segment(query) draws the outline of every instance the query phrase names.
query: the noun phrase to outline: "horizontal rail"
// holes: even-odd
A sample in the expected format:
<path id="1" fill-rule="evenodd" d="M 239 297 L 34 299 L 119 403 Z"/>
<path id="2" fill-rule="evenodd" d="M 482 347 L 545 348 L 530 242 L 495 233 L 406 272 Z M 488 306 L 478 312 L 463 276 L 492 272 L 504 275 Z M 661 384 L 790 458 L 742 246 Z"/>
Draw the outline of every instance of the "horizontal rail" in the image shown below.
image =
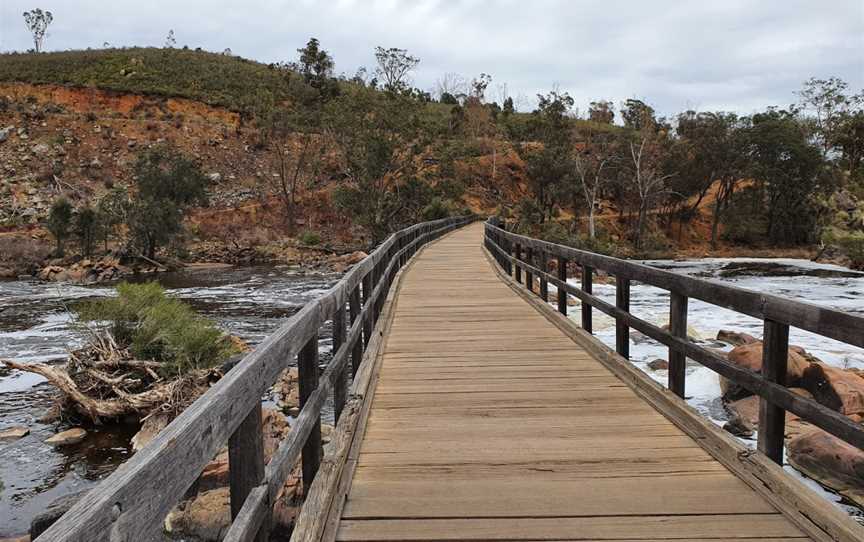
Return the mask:
<path id="1" fill-rule="evenodd" d="M 320 297 L 304 306 L 174 420 L 150 443 L 88 493 L 51 527 L 37 538 L 37 542 L 56 541 L 113 541 L 149 539 L 161 529 L 164 517 L 182 499 L 206 466 L 260 404 L 263 395 L 289 365 L 289 361 L 313 344 L 316 350 L 319 330 L 327 321 L 346 321 L 337 315 L 352 300 L 352 311 L 359 309 L 346 336 L 321 376 L 305 374 L 302 363 L 300 381 L 318 383 L 305 400 L 289 435 L 281 444 L 263 471 L 263 479 L 235 479 L 240 475 L 231 468 L 232 507 L 239 502 L 227 540 L 266 540 L 266 527 L 277 494 L 300 458 L 300 451 L 310 442 L 320 442 L 320 415 L 328 394 L 340 386 L 349 386 L 346 378 L 339 379 L 351 365 L 354 375 L 359 367 L 354 365 L 357 352 L 361 353 L 376 322 L 382 305 L 396 272 L 426 243 L 473 220 L 469 217 L 456 217 L 414 225 L 391 235 L 375 251 L 353 267 L 341 280 Z M 252 446 L 243 461 L 264 464 L 260 446 Z M 318 466 L 314 459 L 304 457 L 304 470 L 314 474 Z M 362 308 L 355 305 L 363 290 Z M 264 438 L 258 425 L 256 439 Z"/>
<path id="2" fill-rule="evenodd" d="M 665 330 L 631 314 L 628 309 L 604 301 L 590 293 L 591 274 L 595 268 L 616 276 L 616 292 L 626 292 L 629 307 L 629 288 L 620 286 L 634 280 L 670 291 L 680 316 L 680 304 L 691 297 L 766 320 L 766 327 L 792 325 L 857 346 L 864 342 L 864 318 L 842 312 L 738 288 L 674 274 L 632 262 L 595 254 L 511 233 L 491 223 L 486 223 L 485 244 L 503 270 L 519 278 L 523 272 L 528 277 L 535 276 L 583 302 L 583 327 L 590 333 L 590 308 L 586 324 L 584 307 L 593 307 L 614 318 L 617 324 L 617 351 L 626 357 L 621 344 L 628 334 L 621 331 L 631 327 L 669 347 L 670 351 L 694 360 L 759 396 L 767 404 L 780 410 L 766 419 L 760 418 L 760 428 L 772 423 L 776 427 L 761 439 L 759 449 L 777 461 L 782 461 L 783 420 L 787 411 L 859 448 L 864 450 L 864 427 L 840 413 L 828 408 L 814 400 L 797 394 L 769 376 L 735 365 L 717 353 L 695 344 L 675 329 Z M 566 273 L 553 275 L 521 258 L 522 249 L 526 251 L 526 259 L 539 252 L 559 258 L 559 265 L 575 262 L 583 269 L 583 289 L 566 282 Z M 683 398 L 683 363 L 677 375 L 670 364 L 670 388 Z M 779 362 L 785 375 L 787 344 L 781 344 L 782 358 Z M 767 348 L 763 364 L 768 368 L 772 355 L 776 356 L 772 346 Z M 566 313 L 566 305 L 559 301 L 559 311 Z M 763 309 L 750 310 L 759 304 Z"/>

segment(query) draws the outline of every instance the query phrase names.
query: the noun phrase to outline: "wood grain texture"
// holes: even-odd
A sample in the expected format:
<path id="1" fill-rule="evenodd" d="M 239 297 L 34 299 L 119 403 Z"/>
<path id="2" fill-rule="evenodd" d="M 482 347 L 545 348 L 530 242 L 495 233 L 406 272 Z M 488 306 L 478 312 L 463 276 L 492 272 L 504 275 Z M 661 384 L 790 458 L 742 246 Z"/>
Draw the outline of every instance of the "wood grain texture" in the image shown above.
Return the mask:
<path id="1" fill-rule="evenodd" d="M 425 249 L 402 278 L 398 302 L 384 349 L 378 383 L 337 535 L 338 540 L 804 540 L 800 530 L 593 357 L 550 323 L 499 279 L 482 250 L 482 225 L 470 226 Z"/>

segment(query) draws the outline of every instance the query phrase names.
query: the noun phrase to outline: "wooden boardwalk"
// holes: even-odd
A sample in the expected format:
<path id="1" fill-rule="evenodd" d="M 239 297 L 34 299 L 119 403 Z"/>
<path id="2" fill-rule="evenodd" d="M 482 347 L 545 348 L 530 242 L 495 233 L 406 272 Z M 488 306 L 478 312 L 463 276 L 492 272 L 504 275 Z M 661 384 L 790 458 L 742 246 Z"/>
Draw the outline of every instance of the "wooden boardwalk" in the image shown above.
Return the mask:
<path id="1" fill-rule="evenodd" d="M 806 539 L 805 535 L 761 497 L 542 316 L 498 277 L 482 250 L 483 225 L 475 223 L 426 248 L 403 277 L 356 468 L 338 529 L 338 540 L 615 540 L 619 541 L 700 540 L 776 541 Z"/>

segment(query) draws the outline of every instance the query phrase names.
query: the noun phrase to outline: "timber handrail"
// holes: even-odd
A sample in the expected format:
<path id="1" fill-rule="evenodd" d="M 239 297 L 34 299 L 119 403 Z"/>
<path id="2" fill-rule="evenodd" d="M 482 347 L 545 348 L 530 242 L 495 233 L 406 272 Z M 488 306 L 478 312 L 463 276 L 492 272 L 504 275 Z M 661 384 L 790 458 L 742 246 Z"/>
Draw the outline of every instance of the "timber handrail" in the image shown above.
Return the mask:
<path id="1" fill-rule="evenodd" d="M 333 394 L 334 411 L 337 422 L 345 406 L 349 387 L 347 370 L 356 375 L 395 275 L 424 244 L 473 220 L 469 217 L 455 217 L 414 225 L 392 235 L 320 297 L 304 306 L 165 428 L 156 438 L 87 494 L 36 540 L 40 542 L 138 541 L 156 539 L 166 515 L 183 498 L 209 462 L 227 442 L 229 451 L 229 476 L 232 522 L 225 541 L 262 541 L 268 539 L 271 510 L 278 494 L 302 455 L 303 488 L 310 488 L 321 461 L 321 412 L 329 392 Z M 288 435 L 265 466 L 263 446 L 261 397 L 274 383 L 295 355 L 298 362 L 301 410 Z M 327 321 L 332 322 L 333 357 L 319 376 L 318 335 Z"/>
<path id="2" fill-rule="evenodd" d="M 616 353 L 629 359 L 629 328 L 633 328 L 669 347 L 668 390 L 684 398 L 686 358 L 690 358 L 760 397 L 760 410 L 757 450 L 782 465 L 784 440 L 785 410 L 859 448 L 864 450 L 864 426 L 814 400 L 794 393 L 785 386 L 788 352 L 789 326 L 796 327 L 855 346 L 864 347 L 864 318 L 853 314 L 670 272 L 645 265 L 536 239 L 506 231 L 497 219 L 490 219 L 485 225 L 484 243 L 501 268 L 521 283 L 534 292 L 534 276 L 539 279 L 539 296 L 548 302 L 548 283 L 556 286 L 558 311 L 567 315 L 567 295 L 578 298 L 582 304 L 581 315 L 582 329 L 592 333 L 592 307 L 616 319 Z M 689 340 L 687 336 L 687 305 L 690 297 L 764 320 L 763 371 L 758 373 L 733 364 L 724 357 Z M 630 286 L 633 280 L 670 291 L 670 326 L 668 331 L 629 313 Z M 615 277 L 616 301 L 614 305 L 592 295 L 594 270 L 601 270 Z M 575 263 L 581 268 L 581 288 L 567 282 L 567 263 Z M 548 273 L 547 262 L 551 256 L 557 259 L 557 274 Z"/>

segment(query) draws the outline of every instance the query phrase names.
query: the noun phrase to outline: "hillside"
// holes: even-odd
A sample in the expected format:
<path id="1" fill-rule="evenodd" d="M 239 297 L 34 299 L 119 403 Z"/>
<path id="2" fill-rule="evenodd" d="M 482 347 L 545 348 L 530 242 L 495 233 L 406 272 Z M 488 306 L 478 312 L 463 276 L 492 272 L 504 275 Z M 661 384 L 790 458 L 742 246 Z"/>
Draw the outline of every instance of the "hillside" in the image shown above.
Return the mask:
<path id="1" fill-rule="evenodd" d="M 283 76 L 268 65 L 224 54 L 182 49 L 139 48 L 55 52 L 39 54 L 11 53 L 0 55 L 0 82 L 24 82 L 36 85 L 54 85 L 95 88 L 120 92 L 196 100 L 212 106 L 224 107 L 237 112 L 247 110 L 259 93 L 270 92 L 280 100 L 286 98 Z"/>

